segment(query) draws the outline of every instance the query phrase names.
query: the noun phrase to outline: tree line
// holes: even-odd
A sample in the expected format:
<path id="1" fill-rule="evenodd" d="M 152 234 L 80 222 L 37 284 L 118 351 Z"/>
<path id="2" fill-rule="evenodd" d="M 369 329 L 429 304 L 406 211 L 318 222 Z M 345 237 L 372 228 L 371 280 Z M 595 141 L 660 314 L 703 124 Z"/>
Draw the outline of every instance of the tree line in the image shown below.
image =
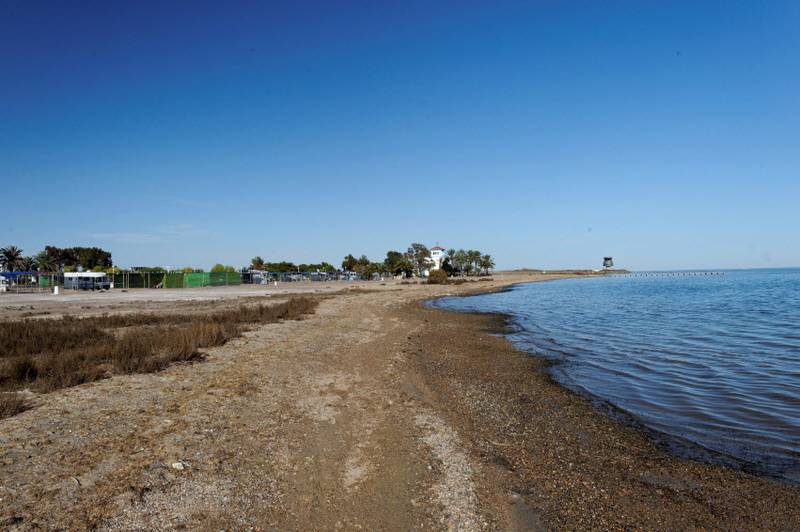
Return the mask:
<path id="1" fill-rule="evenodd" d="M 297 264 L 288 261 L 272 262 L 267 262 L 258 255 L 251 260 L 250 266 L 243 269 L 257 270 L 275 272 L 317 272 L 334 273 L 337 271 L 335 266 L 326 262 L 316 263 L 303 263 Z"/>
<path id="2" fill-rule="evenodd" d="M 80 268 L 84 271 L 119 273 L 121 269 L 113 267 L 112 253 L 98 247 L 73 247 L 63 248 L 47 245 L 42 251 L 30 256 L 25 256 L 22 249 L 14 245 L 10 245 L 0 249 L 0 268 L 11 271 L 27 271 L 43 273 L 73 272 Z M 131 271 L 142 273 L 167 273 L 167 268 L 157 267 L 141 267 L 131 268 Z M 211 268 L 211 272 L 237 272 L 236 268 L 230 265 L 216 264 Z M 202 268 L 185 267 L 178 270 L 184 273 L 203 272 Z"/>
<path id="3" fill-rule="evenodd" d="M 495 263 L 493 258 L 488 254 L 484 254 L 479 250 L 447 249 L 446 254 L 445 262 L 449 267 L 451 272 L 456 272 L 462 275 L 474 275 L 487 274 L 495 268 Z M 443 266 L 446 271 L 448 270 Z"/>
<path id="4" fill-rule="evenodd" d="M 0 249 L 0 265 L 7 270 L 14 271 L 35 271 L 43 273 L 51 273 L 61 271 L 74 271 L 79 267 L 86 271 L 105 271 L 113 266 L 111 252 L 95 247 L 77 247 L 61 248 L 54 246 L 45 246 L 44 250 L 30 256 L 25 256 L 22 249 L 14 245 L 10 245 Z"/>
<path id="5" fill-rule="evenodd" d="M 337 271 L 354 272 L 365 278 L 371 278 L 374 274 L 410 277 L 415 275 L 421 277 L 433 266 L 431 252 L 424 244 L 412 243 L 405 252 L 390 249 L 382 261 L 373 261 L 363 254 L 359 257 L 349 253 L 342 261 L 340 269 L 324 261 L 317 264 L 297 264 L 288 261 L 268 262 L 259 256 L 253 258 L 250 265 L 244 268 L 243 271 L 254 270 L 277 272 L 315 272 L 336 273 Z M 451 249 L 446 251 L 441 267 L 448 275 L 485 275 L 496 267 L 493 258 L 476 250 Z"/>
<path id="6" fill-rule="evenodd" d="M 357 259 L 351 254 L 347 255 L 342 262 L 342 269 L 346 271 L 353 271 L 365 277 L 369 278 L 375 273 L 397 276 L 410 277 L 415 275 L 421 277 L 433 267 L 433 261 L 430 250 L 424 245 L 419 243 L 412 243 L 405 252 L 393 250 L 388 251 L 385 259 L 381 262 L 371 262 L 365 254 Z M 463 275 L 487 275 L 494 269 L 495 265 L 494 259 L 488 254 L 484 254 L 477 250 L 449 249 L 445 253 L 441 268 L 448 276 Z"/>
<path id="7" fill-rule="evenodd" d="M 44 250 L 31 256 L 25 256 L 20 248 L 10 245 L 0 249 L 0 266 L 10 271 L 35 271 L 46 273 L 77 271 L 78 266 L 85 271 L 106 271 L 112 273 L 119 271 L 113 265 L 111 252 L 98 247 L 77 247 L 61 248 L 54 246 L 45 246 Z M 424 244 L 412 243 L 405 252 L 390 249 L 382 261 L 373 261 L 363 254 L 358 258 L 352 254 L 345 256 L 341 264 L 341 271 L 355 272 L 365 278 L 371 278 L 374 274 L 410 277 L 415 275 L 421 277 L 432 267 L 431 251 Z M 493 257 L 476 250 L 450 249 L 445 252 L 441 267 L 448 275 L 485 275 L 495 268 Z M 317 263 L 296 263 L 288 261 L 272 262 L 265 261 L 262 257 L 256 256 L 240 271 L 257 270 L 279 272 L 317 272 L 334 273 L 340 270 L 333 265 L 324 261 Z M 211 268 L 211 272 L 236 272 L 235 267 L 218 263 Z M 163 267 L 138 267 L 134 271 L 160 273 L 167 272 Z M 204 270 L 188 267 L 178 270 L 186 273 L 200 272 Z"/>

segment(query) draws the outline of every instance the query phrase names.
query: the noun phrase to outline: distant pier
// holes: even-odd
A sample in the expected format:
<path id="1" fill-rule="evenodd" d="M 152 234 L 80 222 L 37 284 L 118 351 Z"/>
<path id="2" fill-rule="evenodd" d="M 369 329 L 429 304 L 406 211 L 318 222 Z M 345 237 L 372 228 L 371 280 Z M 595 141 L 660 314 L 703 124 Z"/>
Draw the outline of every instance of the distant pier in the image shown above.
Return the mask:
<path id="1" fill-rule="evenodd" d="M 678 271 L 674 272 L 632 272 L 616 274 L 612 274 L 613 277 L 672 277 L 695 276 L 724 276 L 726 272 L 716 271 Z"/>

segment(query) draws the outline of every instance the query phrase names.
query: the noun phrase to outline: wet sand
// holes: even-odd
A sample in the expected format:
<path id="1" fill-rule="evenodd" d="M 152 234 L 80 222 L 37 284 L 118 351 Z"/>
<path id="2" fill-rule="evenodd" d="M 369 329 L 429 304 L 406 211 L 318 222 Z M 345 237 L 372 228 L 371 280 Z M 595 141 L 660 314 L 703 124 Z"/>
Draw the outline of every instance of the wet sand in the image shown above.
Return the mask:
<path id="1" fill-rule="evenodd" d="M 501 288 L 511 283 L 545 279 L 549 276 L 518 273 L 495 277 L 493 282 L 443 286 L 368 283 L 375 291 L 350 290 L 322 300 L 317 313 L 305 320 L 265 325 L 224 346 L 209 350 L 205 362 L 173 366 L 157 374 L 122 376 L 34 397 L 36 408 L 0 422 L 0 525 L 7 529 L 60 528 L 142 529 L 187 528 L 310 530 L 402 529 L 517 530 L 555 528 L 682 528 L 797 529 L 800 525 L 800 489 L 716 466 L 688 461 L 663 452 L 642 433 L 606 418 L 585 400 L 554 384 L 543 370 L 546 363 L 520 352 L 496 332 L 504 325 L 499 316 L 457 314 L 425 307 L 422 302 L 432 297 Z M 150 301 L 147 311 L 158 311 L 159 305 Z"/>

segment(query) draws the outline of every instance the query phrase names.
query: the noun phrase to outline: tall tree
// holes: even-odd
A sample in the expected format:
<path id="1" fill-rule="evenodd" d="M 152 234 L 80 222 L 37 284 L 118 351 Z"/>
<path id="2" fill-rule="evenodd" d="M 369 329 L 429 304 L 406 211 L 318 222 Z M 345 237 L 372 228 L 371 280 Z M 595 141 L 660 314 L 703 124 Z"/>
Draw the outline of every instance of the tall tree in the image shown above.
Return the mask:
<path id="1" fill-rule="evenodd" d="M 53 259 L 60 268 L 67 266 L 80 266 L 85 270 L 90 270 L 98 265 L 104 269 L 112 267 L 112 253 L 97 247 L 83 247 L 61 248 L 54 246 L 46 246 L 45 250 Z"/>
<path id="2" fill-rule="evenodd" d="M 455 269 L 451 261 L 450 257 L 445 257 L 445 258 L 442 262 L 441 269 L 446 272 L 448 276 L 452 276 L 454 273 Z"/>
<path id="3" fill-rule="evenodd" d="M 324 261 L 318 265 L 317 269 L 322 272 L 331 273 L 335 273 L 336 271 L 336 267 L 331 264 Z"/>
<path id="4" fill-rule="evenodd" d="M 342 270 L 347 271 L 354 271 L 355 266 L 358 264 L 358 260 L 352 254 L 348 254 L 343 260 L 342 265 Z"/>
<path id="5" fill-rule="evenodd" d="M 474 250 L 468 250 L 467 253 L 468 263 L 468 267 L 469 273 L 475 272 L 479 272 L 479 267 L 481 256 L 480 251 Z"/>
<path id="6" fill-rule="evenodd" d="M 396 276 L 401 274 L 405 277 L 409 277 L 414 271 L 414 266 L 402 252 L 392 250 L 387 252 L 386 260 L 384 260 L 385 270 L 389 273 Z"/>
<path id="7" fill-rule="evenodd" d="M 5 268 L 10 271 L 14 271 L 20 269 L 20 262 L 22 258 L 22 250 L 16 246 L 10 245 L 0 249 L 0 262 L 2 262 Z"/>
<path id="8" fill-rule="evenodd" d="M 264 268 L 264 260 L 259 256 L 257 256 L 252 259 L 251 260 L 251 268 L 257 270 L 263 270 Z"/>
<path id="9" fill-rule="evenodd" d="M 55 246 L 49 246 L 45 246 L 45 251 L 51 258 L 51 259 L 55 264 L 58 269 L 62 269 L 68 266 L 73 267 L 77 265 L 77 257 L 73 255 L 71 248 L 59 248 Z"/>
<path id="10" fill-rule="evenodd" d="M 384 263 L 380 262 L 373 262 L 361 263 L 361 260 L 358 266 L 357 266 L 359 274 L 366 279 L 372 279 L 374 274 L 382 274 L 387 272 L 387 269 Z"/>
<path id="11" fill-rule="evenodd" d="M 454 265 L 459 271 L 462 276 L 465 272 L 465 269 L 467 265 L 468 260 L 467 253 L 463 249 L 459 249 L 454 255 Z"/>
<path id="12" fill-rule="evenodd" d="M 79 263 L 85 270 L 90 270 L 96 267 L 99 267 L 103 269 L 110 268 L 113 264 L 111 258 L 111 253 L 98 247 L 92 247 L 88 248 L 82 247 L 72 248 L 77 252 Z"/>
<path id="13" fill-rule="evenodd" d="M 58 270 L 58 265 L 51 255 L 45 250 L 38 253 L 35 257 L 36 264 L 38 272 L 46 273 L 50 273 L 54 272 Z"/>
<path id="14" fill-rule="evenodd" d="M 418 276 L 422 276 L 423 272 L 428 269 L 431 254 L 429 250 L 425 245 L 418 243 L 412 243 L 407 252 L 408 259 L 413 263 Z"/>
<path id="15" fill-rule="evenodd" d="M 32 271 L 36 269 L 36 262 L 34 257 L 28 256 L 24 256 L 19 259 L 17 267 L 18 271 Z"/>
<path id="16" fill-rule="evenodd" d="M 492 257 L 488 254 L 483 254 L 480 261 L 480 266 L 484 273 L 485 274 L 489 274 L 490 270 L 494 269 L 495 263 Z"/>
<path id="17" fill-rule="evenodd" d="M 371 263 L 366 255 L 362 255 L 358 260 L 355 269 L 356 272 L 365 277 L 369 276 L 369 268 Z"/>
<path id="18" fill-rule="evenodd" d="M 298 268 L 293 262 L 283 261 L 278 262 L 270 262 L 264 263 L 264 269 L 271 272 L 296 272 Z"/>

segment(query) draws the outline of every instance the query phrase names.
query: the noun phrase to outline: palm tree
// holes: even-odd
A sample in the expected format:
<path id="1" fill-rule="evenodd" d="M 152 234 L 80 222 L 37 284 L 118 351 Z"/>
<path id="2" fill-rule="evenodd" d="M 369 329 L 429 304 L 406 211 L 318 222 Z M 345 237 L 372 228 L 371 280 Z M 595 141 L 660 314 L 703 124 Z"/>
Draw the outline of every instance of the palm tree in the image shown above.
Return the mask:
<path id="1" fill-rule="evenodd" d="M 45 251 L 40 251 L 34 258 L 38 271 L 43 273 L 50 272 L 55 272 L 58 268 L 58 267 L 54 259 L 50 254 Z"/>
<path id="2" fill-rule="evenodd" d="M 480 260 L 480 266 L 483 270 L 485 274 L 489 274 L 489 271 L 495 267 L 494 259 L 488 254 L 484 254 Z"/>
<path id="3" fill-rule="evenodd" d="M 446 269 L 448 275 L 453 275 L 456 269 L 455 264 L 455 260 L 456 250 L 451 248 L 445 251 L 445 257 L 441 265 L 443 269 Z"/>
<path id="4" fill-rule="evenodd" d="M 0 260 L 9 271 L 14 271 L 19 269 L 22 256 L 22 250 L 12 244 L 1 249 L 0 250 Z"/>
<path id="5" fill-rule="evenodd" d="M 472 270 L 478 271 L 481 257 L 481 253 L 476 250 L 470 250 L 467 252 L 467 256 L 469 263 L 469 271 L 472 272 Z"/>
<path id="6" fill-rule="evenodd" d="M 36 262 L 34 258 L 30 256 L 21 257 L 18 261 L 17 266 L 18 270 L 27 272 L 32 271 L 36 268 Z"/>
<path id="7" fill-rule="evenodd" d="M 454 255 L 454 264 L 458 269 L 461 275 L 463 275 L 468 262 L 468 258 L 467 254 L 463 249 L 459 249 Z"/>

